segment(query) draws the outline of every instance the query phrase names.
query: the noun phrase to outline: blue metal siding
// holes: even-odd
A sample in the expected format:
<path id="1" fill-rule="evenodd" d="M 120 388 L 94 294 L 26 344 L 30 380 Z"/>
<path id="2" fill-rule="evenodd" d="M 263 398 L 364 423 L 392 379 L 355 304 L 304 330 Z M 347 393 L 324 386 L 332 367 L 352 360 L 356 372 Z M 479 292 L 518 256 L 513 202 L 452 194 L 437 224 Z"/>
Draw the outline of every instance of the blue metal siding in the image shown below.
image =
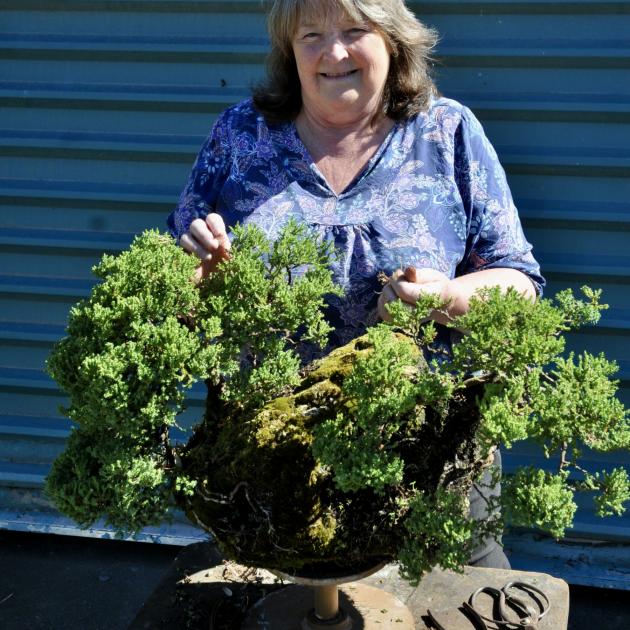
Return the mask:
<path id="1" fill-rule="evenodd" d="M 61 336 L 69 307 L 90 291 L 90 267 L 105 252 L 121 251 L 136 233 L 148 227 L 163 227 L 166 214 L 175 203 L 199 146 L 219 111 L 249 94 L 250 84 L 262 76 L 267 42 L 260 1 L 169 0 L 3 0 L 0 17 L 0 527 L 78 533 L 72 524 L 55 513 L 40 492 L 43 479 L 70 428 L 57 409 L 64 399 L 42 369 L 53 342 Z M 572 335 L 571 346 L 605 352 L 619 362 L 623 402 L 630 402 L 630 3 L 594 1 L 435 0 L 431 3 L 410 2 L 411 7 L 442 34 L 435 69 L 440 91 L 469 105 L 482 121 L 503 162 L 528 235 L 549 280 L 548 296 L 561 288 L 587 283 L 601 287 L 611 307 L 599 328 Z M 554 572 L 571 576 L 578 552 L 514 537 L 508 543 L 527 568 L 544 567 L 543 557 L 555 556 Z M 630 517 L 595 520 L 590 504 L 580 508 L 574 535 L 607 541 L 630 542 Z M 630 586 L 603 569 L 587 572 L 586 582 Z M 506 454 L 506 468 L 533 459 L 525 444 Z M 593 463 L 629 465 L 628 454 L 593 455 Z M 202 407 L 202 388 L 195 391 L 186 420 L 192 423 Z M 188 541 L 196 533 L 165 529 L 168 541 Z M 613 556 L 618 564 L 630 564 L 630 553 L 625 546 Z M 87 535 L 110 535 L 100 526 Z"/>

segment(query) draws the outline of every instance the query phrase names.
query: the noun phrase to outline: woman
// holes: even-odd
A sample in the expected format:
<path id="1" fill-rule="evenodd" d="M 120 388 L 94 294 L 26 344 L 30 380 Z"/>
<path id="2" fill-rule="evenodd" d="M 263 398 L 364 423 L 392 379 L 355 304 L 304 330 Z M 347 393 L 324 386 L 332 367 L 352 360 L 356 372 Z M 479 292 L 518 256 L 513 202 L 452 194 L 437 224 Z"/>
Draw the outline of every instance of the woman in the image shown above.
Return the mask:
<path id="1" fill-rule="evenodd" d="M 308 224 L 323 238 L 334 242 L 338 256 L 334 266 L 335 280 L 345 286 L 345 296 L 331 300 L 329 317 L 336 329 L 331 343 L 338 346 L 363 333 L 366 326 L 387 315 L 385 304 L 398 298 L 413 305 L 423 292 L 437 293 L 450 302 L 447 317 L 466 312 L 471 295 L 481 286 L 513 287 L 533 299 L 545 283 L 526 241 L 501 166 L 478 121 L 469 110 L 453 100 L 439 98 L 428 74 L 428 55 L 436 40 L 435 33 L 418 22 L 401 0 L 275 0 L 269 18 L 271 49 L 267 82 L 255 91 L 254 97 L 226 110 L 219 118 L 198 157 L 177 209 L 169 216 L 169 227 L 184 248 L 201 259 L 200 276 L 210 273 L 229 252 L 228 228 L 236 223 L 255 222 L 272 237 L 291 216 Z M 496 541 L 489 541 L 471 560 L 482 566 L 509 566 Z M 477 516 L 486 503 L 475 494 L 470 511 Z M 440 342 L 447 347 L 451 342 L 447 328 L 440 328 Z M 391 278 L 383 290 L 376 276 L 381 270 Z"/>

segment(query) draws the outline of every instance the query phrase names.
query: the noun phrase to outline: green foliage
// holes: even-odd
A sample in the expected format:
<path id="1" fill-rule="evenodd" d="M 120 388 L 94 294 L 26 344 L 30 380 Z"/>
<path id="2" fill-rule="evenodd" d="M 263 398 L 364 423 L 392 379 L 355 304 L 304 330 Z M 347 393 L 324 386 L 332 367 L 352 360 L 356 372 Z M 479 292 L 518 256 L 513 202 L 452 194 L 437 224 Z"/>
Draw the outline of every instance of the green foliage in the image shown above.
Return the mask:
<path id="1" fill-rule="evenodd" d="M 175 426 L 187 391 L 195 382 L 209 378 L 223 387 L 223 397 L 244 408 L 262 402 L 298 381 L 299 359 L 289 345 L 299 329 L 303 338 L 323 345 L 329 330 L 321 312 L 324 294 L 338 291 L 331 281 L 329 248 L 316 242 L 305 229 L 291 221 L 274 245 L 256 227 L 236 228 L 232 257 L 199 289 L 191 282 L 196 262 L 169 237 L 150 230 L 134 240 L 131 248 L 117 257 L 105 256 L 93 272 L 103 282 L 94 287 L 89 298 L 71 309 L 66 337 L 54 348 L 47 365 L 49 373 L 69 395 L 71 405 L 63 411 L 77 424 L 66 450 L 54 465 L 45 488 L 61 510 L 86 527 L 101 516 L 121 531 L 134 531 L 164 519 L 175 495 L 183 497 L 194 491 L 195 480 L 185 478 L 176 468 L 177 454 L 169 439 L 169 428 Z"/>
<path id="2" fill-rule="evenodd" d="M 437 344 L 437 328 L 428 316 L 448 306 L 434 296 L 423 296 L 414 309 L 399 302 L 389 306 L 393 324 L 374 326 L 367 334 L 302 370 L 296 347 L 304 343 L 324 347 L 330 328 L 323 315 L 325 297 L 341 291 L 331 282 L 331 247 L 315 240 L 307 228 L 291 221 L 273 243 L 257 227 L 236 227 L 230 257 L 198 288 L 191 282 L 196 262 L 167 236 L 147 231 L 121 256 L 105 258 L 93 271 L 102 282 L 70 312 L 66 338 L 56 346 L 48 361 L 48 371 L 71 398 L 66 414 L 76 423 L 65 452 L 57 459 L 47 481 L 47 491 L 61 510 L 86 527 L 103 517 L 121 531 L 133 531 L 162 520 L 175 500 L 197 518 L 199 505 L 220 515 L 212 526 L 232 537 L 227 548 L 247 559 L 264 536 L 271 554 L 284 553 L 295 566 L 322 559 L 329 550 L 354 549 L 351 561 L 363 559 L 355 547 L 379 542 L 371 557 L 397 556 L 404 575 L 414 583 L 435 564 L 457 570 L 468 559 L 475 540 L 502 526 L 497 517 L 479 525 L 468 517 L 467 494 L 495 445 L 530 439 L 558 464 L 556 473 L 530 468 L 520 469 L 503 481 L 502 510 L 511 523 L 562 535 L 574 519 L 576 490 L 592 491 L 599 515 L 622 514 L 630 497 L 630 482 L 625 469 L 587 473 L 580 467 L 581 445 L 600 451 L 630 448 L 630 417 L 616 397 L 615 364 L 587 353 L 564 356 L 564 332 L 597 321 L 600 315 L 599 292 L 584 287 L 584 301 L 563 290 L 555 300 L 530 301 L 513 290 L 483 289 L 472 300 L 469 311 L 447 325 L 463 338 L 449 354 Z M 205 379 L 209 387 L 208 413 L 187 447 L 175 447 L 169 441 L 188 388 Z M 290 495 L 294 517 L 307 524 L 285 549 L 277 521 L 298 474 L 302 482 Z M 353 539 L 366 520 L 370 526 L 359 543 Z M 279 501 L 272 497 L 277 484 L 286 489 Z M 247 482 L 238 476 L 247 469 Z"/>
<path id="3" fill-rule="evenodd" d="M 555 475 L 549 472 L 538 469 L 529 467 L 520 469 L 504 482 L 502 499 L 506 515 L 515 526 L 534 527 L 547 531 L 558 538 L 564 534 L 565 529 L 571 526 L 577 506 L 574 501 L 574 493 L 567 483 L 568 472 L 563 471 Z"/>
<path id="4" fill-rule="evenodd" d="M 615 515 L 621 515 L 625 512 L 624 503 L 630 501 L 630 481 L 627 471 L 622 468 L 616 468 L 609 473 L 607 472 L 596 473 L 593 475 L 585 472 L 585 480 L 577 486 L 587 490 L 599 491 L 599 494 L 595 495 L 594 500 L 598 516 L 603 517 Z"/>
<path id="5" fill-rule="evenodd" d="M 71 310 L 66 337 L 55 348 L 48 361 L 48 372 L 70 396 L 70 407 L 63 411 L 79 426 L 73 431 L 66 450 L 55 462 L 46 487 L 48 493 L 62 510 L 85 527 L 102 516 L 119 530 L 135 530 L 163 518 L 170 503 L 173 489 L 173 454 L 168 442 L 168 428 L 174 426 L 186 391 L 196 381 L 207 377 L 217 358 L 215 348 L 199 344 L 199 333 L 186 318 L 200 307 L 200 296 L 190 281 L 195 267 L 194 261 L 169 238 L 154 232 L 147 232 L 135 240 L 131 248 L 117 257 L 105 256 L 93 272 L 103 281 L 93 289 L 88 300 L 81 302 Z"/>
<path id="6" fill-rule="evenodd" d="M 395 327 L 404 330 L 406 334 L 412 337 L 418 346 L 423 347 L 430 345 L 436 339 L 436 325 L 430 318 L 430 314 L 434 311 L 444 311 L 447 304 L 440 300 L 439 296 L 430 294 L 420 296 L 413 307 L 402 301 L 391 302 L 386 306 L 391 318 L 391 324 Z"/>
<path id="7" fill-rule="evenodd" d="M 598 323 L 600 319 L 602 310 L 606 310 L 608 306 L 599 302 L 602 292 L 601 290 L 594 290 L 587 286 L 583 286 L 581 290 L 587 301 L 582 300 L 575 298 L 571 290 L 569 289 L 558 292 L 554 298 L 565 319 L 565 329 L 568 330 L 580 327 L 586 325 L 594 325 Z"/>
<path id="8" fill-rule="evenodd" d="M 547 300 L 533 302 L 523 297 L 515 289 L 510 289 L 503 295 L 498 287 L 481 289 L 471 300 L 469 312 L 455 319 L 453 325 L 459 329 L 467 331 L 461 342 L 454 346 L 452 368 L 464 373 L 478 371 L 495 374 L 499 378 L 503 379 L 531 365 L 539 366 L 549 364 L 564 348 L 564 339 L 557 334 L 565 325 L 564 313 Z"/>
<path id="9" fill-rule="evenodd" d="M 222 333 L 219 364 L 212 374 L 214 381 L 223 384 L 223 398 L 245 408 L 258 406 L 299 382 L 299 358 L 291 346 L 299 330 L 301 341 L 312 342 L 323 348 L 331 329 L 323 315 L 324 295 L 340 294 L 340 289 L 333 284 L 328 266 L 333 254 L 329 245 L 315 240 L 306 227 L 291 220 L 274 243 L 270 242 L 259 229 L 252 226 L 235 227 L 231 258 L 220 266 L 220 273 L 211 274 L 202 289 L 203 305 L 199 315 L 200 320 L 217 321 Z"/>
<path id="10" fill-rule="evenodd" d="M 338 414 L 335 418 L 324 422 L 316 432 L 316 439 L 313 445 L 313 452 L 318 461 L 332 469 L 337 487 L 346 492 L 357 491 L 368 486 L 380 492 L 386 486 L 399 484 L 402 480 L 403 472 L 403 461 L 392 452 L 383 449 L 383 442 L 379 431 L 372 433 L 354 424 L 350 415 Z"/>
<path id="11" fill-rule="evenodd" d="M 417 585 L 421 577 L 437 565 L 443 568 L 461 571 L 462 567 L 469 559 L 473 548 L 475 525 L 467 515 L 468 505 L 467 499 L 460 493 L 439 488 L 430 496 L 419 491 L 409 502 L 407 515 L 404 522 L 407 535 L 398 556 L 401 575 L 413 585 Z"/>
<path id="12" fill-rule="evenodd" d="M 485 387 L 483 397 L 478 401 L 483 420 L 478 434 L 481 441 L 489 448 L 496 444 L 502 443 L 509 449 L 513 442 L 526 439 L 528 435 L 529 423 L 529 410 L 525 397 L 525 387 L 524 380 L 520 374 L 507 379 L 504 383 L 488 383 Z"/>
<path id="13" fill-rule="evenodd" d="M 547 453 L 560 449 L 566 449 L 576 443 L 581 442 L 599 451 L 608 451 L 630 447 L 630 425 L 628 415 L 620 401 L 615 398 L 618 383 L 609 378 L 617 372 L 617 365 L 601 356 L 597 357 L 584 353 L 576 359 L 571 352 L 567 359 L 557 358 L 554 368 L 550 370 L 537 391 L 532 404 L 534 415 L 531 430 L 532 437 L 544 446 Z"/>
<path id="14" fill-rule="evenodd" d="M 600 292 L 583 286 L 584 300 L 575 298 L 570 290 L 559 292 L 555 299 L 532 302 L 512 290 L 502 293 L 498 287 L 483 289 L 471 300 L 470 311 L 449 323 L 450 328 L 467 331 L 462 340 L 454 346 L 452 356 L 435 363 L 433 372 L 423 375 L 428 384 L 417 402 L 435 406 L 435 398 L 426 397 L 426 390 L 439 391 L 438 379 L 448 378 L 444 399 L 450 400 L 474 381 L 485 384 L 478 403 L 481 420 L 475 438 L 485 450 L 498 443 L 508 448 L 516 441 L 531 439 L 541 446 L 545 457 L 558 461 L 558 474 L 554 476 L 539 470 L 522 469 L 506 482 L 506 513 L 513 524 L 534 526 L 559 537 L 572 524 L 574 483 L 569 472 L 583 472 L 579 466 L 580 444 L 603 452 L 630 448 L 630 416 L 616 396 L 618 384 L 613 378 L 618 367 L 601 355 L 596 357 L 586 353 L 564 357 L 564 332 L 583 325 L 596 323 L 606 306 L 599 304 Z M 600 515 L 624 513 L 624 504 L 630 499 L 623 470 L 609 474 L 602 472 L 590 477 L 591 489 L 600 490 L 594 501 Z M 425 322 L 430 310 L 445 307 L 429 296 L 416 312 L 399 304 L 390 309 L 394 325 L 405 330 L 417 340 L 431 343 L 435 332 Z M 541 484 L 540 492 L 532 490 Z"/>
<path id="15" fill-rule="evenodd" d="M 357 360 L 350 375 L 344 380 L 342 391 L 347 403 L 344 412 L 318 426 L 315 430 L 313 453 L 318 460 L 332 469 L 338 487 L 344 491 L 356 491 L 367 486 L 381 492 L 386 486 L 399 484 L 402 480 L 403 463 L 393 448 L 404 426 L 411 422 L 415 429 L 417 387 L 411 378 L 419 359 L 418 349 L 408 338 L 392 335 L 390 328 L 383 324 L 369 330 L 368 339 L 373 350 Z"/>

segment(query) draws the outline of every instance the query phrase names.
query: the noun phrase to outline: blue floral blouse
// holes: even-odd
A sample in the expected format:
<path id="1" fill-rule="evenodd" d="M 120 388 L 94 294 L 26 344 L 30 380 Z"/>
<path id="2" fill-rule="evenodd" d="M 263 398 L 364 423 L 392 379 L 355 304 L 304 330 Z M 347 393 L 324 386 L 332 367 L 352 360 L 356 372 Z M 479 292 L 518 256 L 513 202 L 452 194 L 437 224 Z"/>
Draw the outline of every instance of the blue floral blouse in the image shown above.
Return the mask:
<path id="1" fill-rule="evenodd" d="M 311 226 L 318 235 L 333 242 L 338 256 L 333 269 L 335 280 L 345 288 L 344 297 L 331 299 L 327 318 L 336 329 L 331 344 L 336 347 L 363 333 L 366 327 L 377 321 L 376 304 L 381 287 L 376 275 L 382 270 L 387 274 L 407 265 L 435 268 L 451 277 L 494 267 L 510 267 L 528 274 L 540 295 L 545 282 L 525 238 L 503 169 L 481 126 L 470 110 L 451 99 L 435 98 L 427 112 L 395 124 L 381 146 L 354 181 L 340 195 L 332 191 L 302 143 L 292 122 L 268 124 L 249 99 L 226 110 L 218 119 L 197 158 L 177 208 L 168 217 L 168 229 L 177 238 L 186 232 L 194 219 L 217 211 L 229 226 L 254 222 L 273 238 L 291 216 Z"/>

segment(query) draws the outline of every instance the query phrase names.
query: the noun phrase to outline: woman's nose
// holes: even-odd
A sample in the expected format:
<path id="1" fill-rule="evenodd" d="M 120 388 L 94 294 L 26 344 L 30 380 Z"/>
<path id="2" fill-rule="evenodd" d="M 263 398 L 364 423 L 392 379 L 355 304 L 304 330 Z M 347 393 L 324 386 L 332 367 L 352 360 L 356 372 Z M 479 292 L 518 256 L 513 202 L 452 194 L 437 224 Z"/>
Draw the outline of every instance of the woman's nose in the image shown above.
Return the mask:
<path id="1" fill-rule="evenodd" d="M 344 59 L 348 57 L 347 44 L 339 37 L 332 37 L 327 43 L 325 51 L 325 55 L 330 59 L 335 61 L 339 61 Z"/>

